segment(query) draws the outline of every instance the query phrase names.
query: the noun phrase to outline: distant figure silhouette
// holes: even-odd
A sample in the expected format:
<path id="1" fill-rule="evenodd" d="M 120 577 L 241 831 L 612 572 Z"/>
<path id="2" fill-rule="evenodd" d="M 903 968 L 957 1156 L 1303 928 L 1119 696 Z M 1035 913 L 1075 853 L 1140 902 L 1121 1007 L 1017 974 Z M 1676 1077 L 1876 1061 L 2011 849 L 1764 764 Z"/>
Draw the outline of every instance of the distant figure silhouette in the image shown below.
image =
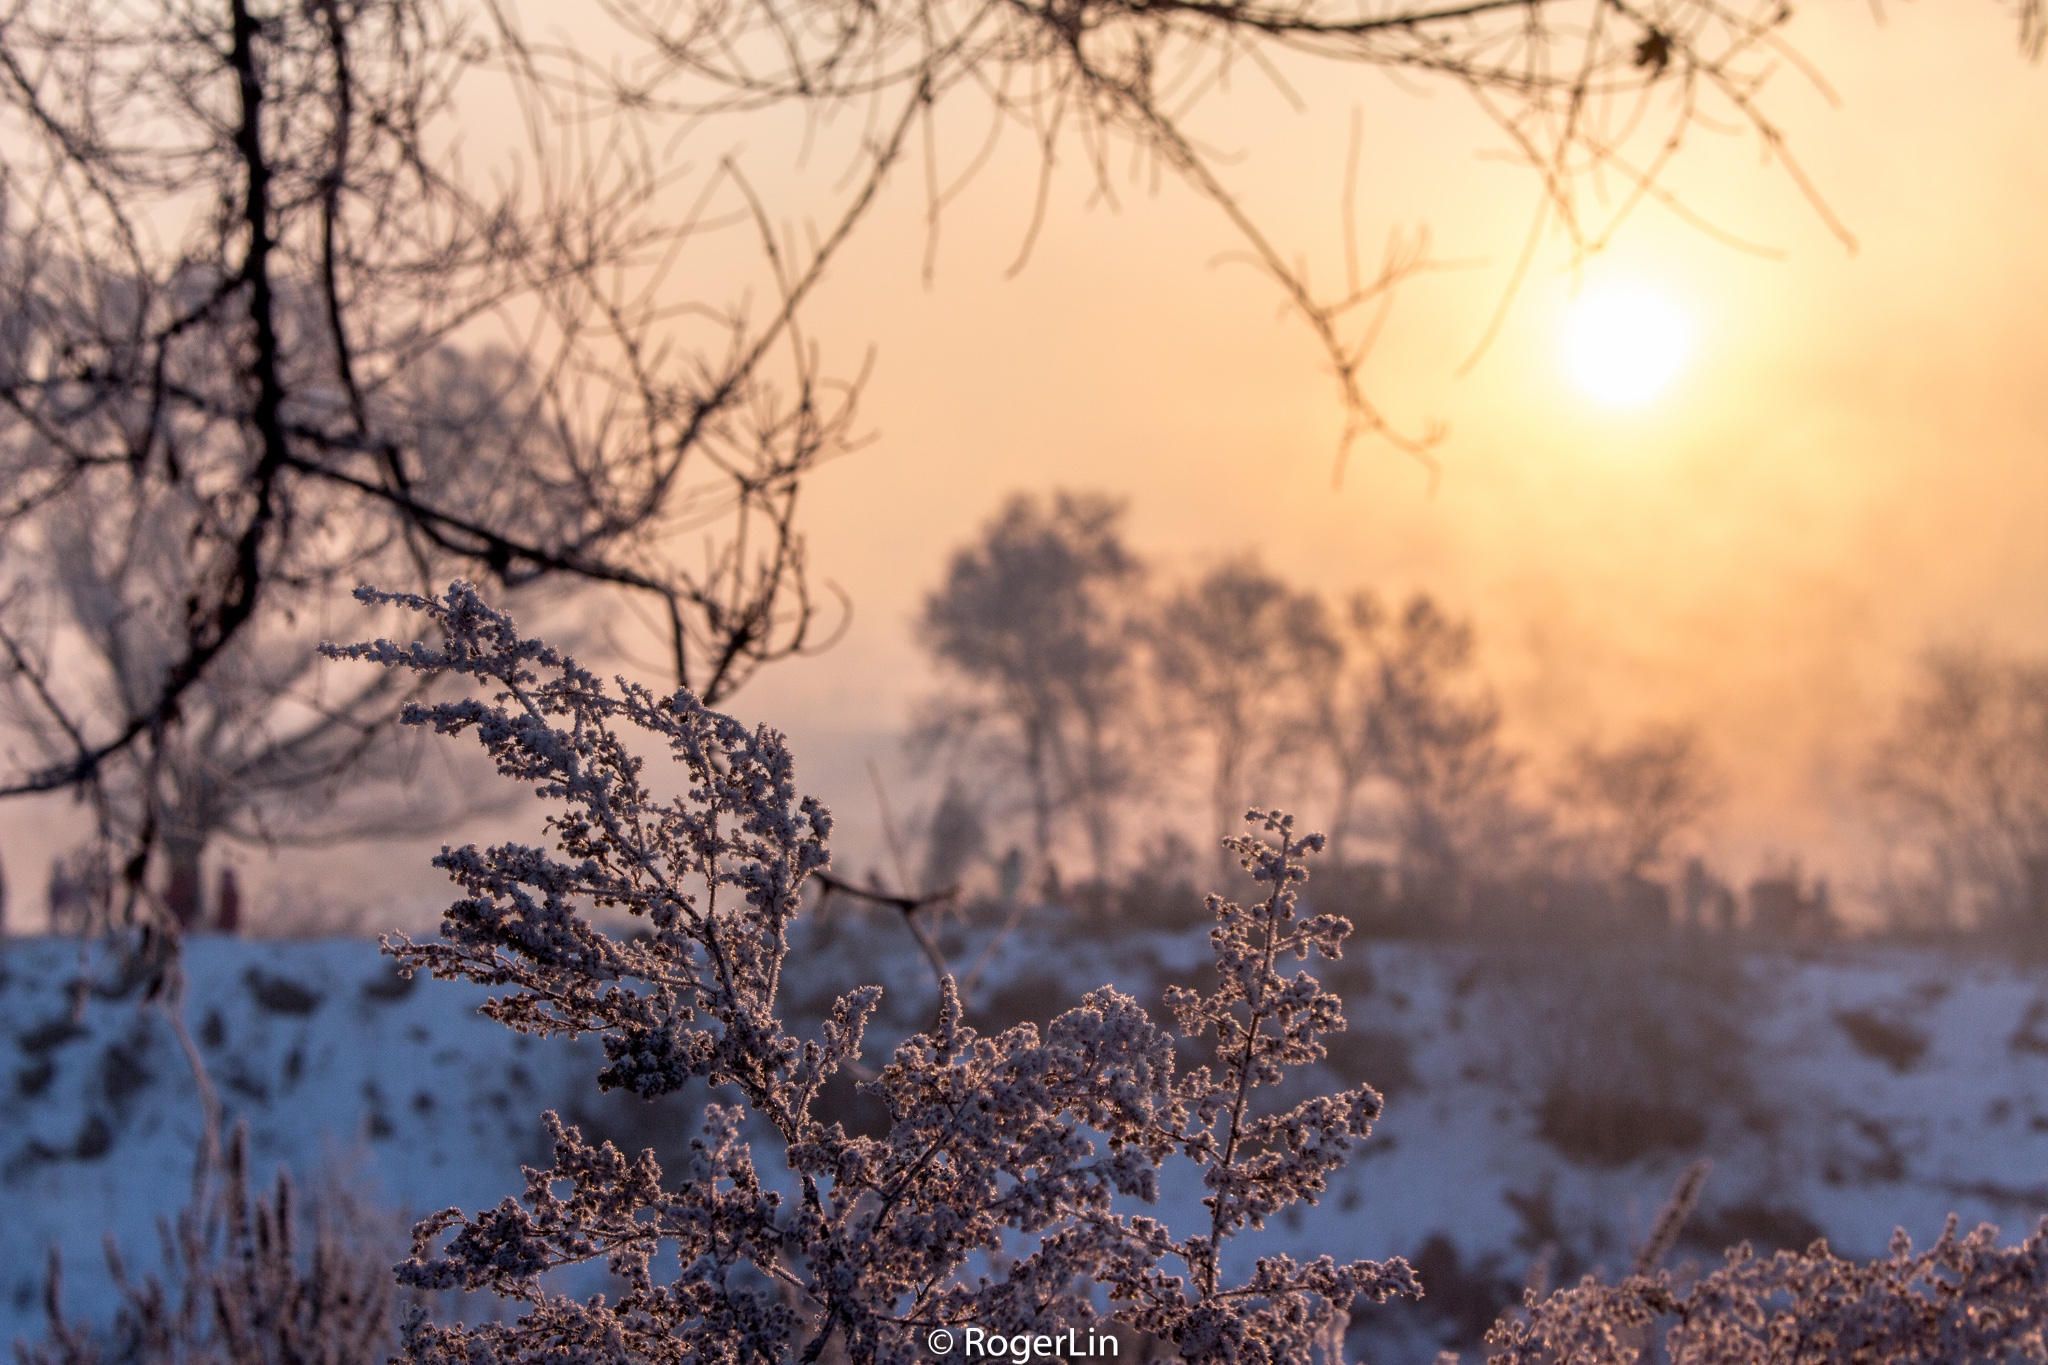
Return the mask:
<path id="1" fill-rule="evenodd" d="M 165 891 L 165 903 L 180 930 L 189 931 L 200 925 L 202 909 L 202 887 L 199 870 L 195 862 L 174 859 Z"/>
<path id="2" fill-rule="evenodd" d="M 232 867 L 223 867 L 219 876 L 215 924 L 220 933 L 231 935 L 238 934 L 241 914 L 241 898 L 237 875 Z"/>
<path id="3" fill-rule="evenodd" d="M 89 917 L 89 892 L 83 881 L 73 873 L 72 867 L 63 859 L 53 859 L 47 887 L 49 932 L 56 934 L 82 933 Z"/>

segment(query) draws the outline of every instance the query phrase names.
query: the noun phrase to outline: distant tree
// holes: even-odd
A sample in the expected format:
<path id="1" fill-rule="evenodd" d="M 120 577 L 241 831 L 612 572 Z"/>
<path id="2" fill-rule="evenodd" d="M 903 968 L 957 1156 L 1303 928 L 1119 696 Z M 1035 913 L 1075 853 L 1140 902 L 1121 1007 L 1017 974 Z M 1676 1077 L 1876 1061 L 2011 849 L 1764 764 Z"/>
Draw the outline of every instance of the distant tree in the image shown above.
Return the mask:
<path id="1" fill-rule="evenodd" d="M 1471 623 L 1452 620 L 1427 594 L 1417 594 L 1396 614 L 1371 591 L 1358 591 L 1336 612 L 1326 647 L 1304 655 L 1306 706 L 1303 743 L 1308 756 L 1327 773 L 1333 797 L 1331 848 L 1333 860 L 1342 865 L 1344 848 L 1381 791 L 1392 796 L 1392 824 L 1406 895 L 1445 908 L 1459 899 L 1478 847 L 1489 843 L 1502 859 L 1529 822 L 1510 795 L 1519 760 L 1499 743 L 1500 708 L 1476 668 Z"/>
<path id="2" fill-rule="evenodd" d="M 180 929 L 202 924 L 206 850 L 220 838 L 261 846 L 416 832 L 461 817 L 469 803 L 454 783 L 439 780 L 437 763 L 418 764 L 387 719 L 408 697 L 378 676 L 349 692 L 313 652 L 321 624 L 318 601 L 303 603 L 300 623 L 272 619 L 238 634 L 180 699 L 178 720 L 147 738 L 145 763 L 109 765 L 94 786 L 104 830 L 122 847 L 157 846 L 164 865 L 162 908 Z M 148 506 L 113 504 L 85 525 L 86 509 L 65 505 L 43 520 L 37 607 L 49 620 L 45 631 L 70 647 L 66 704 L 81 714 L 114 716 L 144 705 L 182 649 L 178 607 L 193 591 L 184 551 L 196 513 L 184 500 L 169 496 Z M 17 697 L 16 730 L 41 743 L 50 762 L 63 761 L 69 736 Z M 103 857 L 108 849 L 87 844 L 77 858 Z M 112 870 L 104 868 L 91 879 L 105 885 Z"/>
<path id="3" fill-rule="evenodd" d="M 1698 730 L 1684 725 L 1650 725 L 1610 748 L 1587 743 L 1573 750 L 1558 788 L 1559 797 L 1581 822 L 1580 834 L 1597 865 L 1609 875 L 1629 879 L 1641 877 L 1661 863 L 1673 839 L 1700 821 L 1713 808 L 1718 796 L 1714 773 Z"/>
<path id="4" fill-rule="evenodd" d="M 1501 713 L 1491 690 L 1477 672 L 1474 631 L 1470 622 L 1451 619 L 1428 595 L 1417 594 L 1398 615 L 1384 620 L 1368 614 L 1366 636 L 1375 681 L 1363 700 L 1363 752 L 1369 756 L 1369 768 L 1394 788 L 1404 897 L 1454 913 L 1462 906 L 1481 848 L 1490 844 L 1499 859 L 1523 822 L 1511 790 L 1520 761 L 1500 741 Z"/>
<path id="5" fill-rule="evenodd" d="M 1039 875 L 1051 867 L 1056 843 L 1071 818 L 1079 820 L 1098 878 L 1113 871 L 1118 803 L 1144 775 L 1132 708 L 1136 680 L 1131 615 L 1143 592 L 1144 568 L 1121 541 L 1122 505 L 1104 496 L 1061 491 L 1046 499 L 1018 493 L 984 528 L 980 540 L 953 555 L 944 584 L 926 598 L 917 639 L 951 679 L 950 688 L 928 704 L 911 742 L 926 754 L 950 748 L 972 754 L 977 768 L 1020 789 Z"/>
<path id="6" fill-rule="evenodd" d="M 1307 699 L 1303 683 L 1336 648 L 1319 598 L 1291 588 L 1248 556 L 1224 562 L 1168 597 L 1160 606 L 1150 632 L 1155 674 L 1180 727 L 1206 745 L 1212 833 L 1219 849 L 1239 824 L 1250 801 L 1265 801 L 1273 794 L 1248 791 L 1252 772 L 1272 769 L 1281 750 L 1299 734 Z M 1227 877 L 1233 861 L 1226 850 L 1219 854 L 1218 877 Z"/>
<path id="7" fill-rule="evenodd" d="M 1337 613 L 1329 636 L 1333 648 L 1308 655 L 1303 685 L 1307 695 L 1303 749 L 1314 765 L 1327 767 L 1334 797 L 1329 836 L 1329 856 L 1334 866 L 1345 867 L 1349 839 L 1359 823 L 1361 798 L 1380 771 L 1380 745 L 1373 726 L 1386 680 L 1382 657 L 1386 643 L 1386 609 L 1370 590 L 1352 594 Z"/>
<path id="8" fill-rule="evenodd" d="M 988 842 L 980 801 L 969 794 L 957 777 L 950 778 L 924 832 L 925 854 L 921 871 L 921 883 L 908 889 L 910 895 L 935 895 L 960 886 L 971 865 L 988 854 Z"/>
<path id="9" fill-rule="evenodd" d="M 1872 791 L 1887 805 L 1907 836 L 1920 842 L 1932 864 L 1930 881 L 1961 898 L 1963 912 L 1984 922 L 2009 924 L 2048 916 L 2048 662 L 1997 656 L 1985 650 L 1936 650 L 1923 655 L 1915 683 L 1901 704 L 1892 729 L 1877 745 L 1866 774 Z"/>
<path id="10" fill-rule="evenodd" d="M 36 756 L 0 777 L 0 796 L 73 789 L 89 794 L 118 861 L 127 913 L 155 913 L 187 894 L 192 838 L 231 807 L 340 776 L 351 744 L 392 722 L 401 694 L 389 686 L 282 705 L 323 609 L 365 577 L 427 586 L 457 571 L 507 587 L 598 585 L 646 603 L 677 683 L 727 696 L 757 667 L 815 643 L 818 623 L 793 514 L 802 474 L 839 445 L 851 408 L 795 325 L 812 281 L 772 239 L 759 244 L 780 287 L 767 309 L 674 309 L 657 289 L 670 261 L 712 227 L 666 200 L 672 175 L 637 142 L 625 101 L 564 101 L 562 57 L 527 45 L 509 9 L 418 0 L 256 5 L 250 0 L 23 0 L 0 17 L 0 434 L 0 667 Z M 521 109 L 504 175 L 470 177 L 458 155 L 464 100 L 486 85 Z M 87 553 L 102 594 L 86 613 L 60 583 L 69 553 Z M 137 536 L 151 542 L 148 572 L 119 571 Z M 290 646 L 293 672 L 252 684 Z M 144 894 L 147 872 L 168 861 L 164 891 Z"/>

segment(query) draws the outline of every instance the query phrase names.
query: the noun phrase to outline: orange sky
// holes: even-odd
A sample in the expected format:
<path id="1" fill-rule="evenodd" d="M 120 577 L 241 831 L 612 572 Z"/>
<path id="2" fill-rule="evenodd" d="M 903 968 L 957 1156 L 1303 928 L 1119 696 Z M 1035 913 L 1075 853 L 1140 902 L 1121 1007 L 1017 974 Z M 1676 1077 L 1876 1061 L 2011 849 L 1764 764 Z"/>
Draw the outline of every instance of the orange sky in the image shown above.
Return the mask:
<path id="1" fill-rule="evenodd" d="M 1482 264 L 1409 284 L 1371 367 L 1370 390 L 1408 428 L 1447 421 L 1442 489 L 1432 498 L 1420 468 L 1382 445 L 1361 445 L 1341 491 L 1330 486 L 1341 413 L 1308 335 L 1250 270 L 1214 262 L 1235 244 L 1215 211 L 1178 187 L 1121 186 L 1121 212 L 1091 206 L 1083 168 L 1067 166 L 1031 266 L 1004 279 L 1030 212 L 1030 150 L 1016 138 L 943 221 L 935 284 L 920 287 L 923 199 L 908 178 L 835 271 L 810 325 L 846 366 L 871 339 L 879 360 L 863 409 L 875 443 L 817 476 L 808 503 L 815 565 L 852 593 L 858 612 L 846 640 L 825 657 L 781 666 L 740 695 L 735 710 L 783 725 L 857 846 L 873 832 L 864 759 L 894 763 L 893 736 L 926 680 L 908 623 L 948 556 L 1012 489 L 1100 488 L 1130 499 L 1132 540 L 1169 571 L 1250 547 L 1299 582 L 1429 589 L 1477 618 L 1518 739 L 1540 752 L 1652 718 L 1699 721 L 1733 781 L 1715 843 L 1737 876 L 1775 852 L 1854 882 L 1862 851 L 1849 814 L 1859 754 L 1894 700 L 1913 651 L 1940 640 L 2048 650 L 2048 470 L 2048 254 L 2041 250 L 2048 196 L 2048 69 L 2022 61 L 2002 12 L 1990 6 L 1901 6 L 1877 25 L 1866 6 L 1842 4 L 1800 16 L 1791 33 L 1839 90 L 1839 111 L 1782 72 L 1772 102 L 1811 176 L 1861 243 L 1852 257 L 1749 140 L 1702 138 L 1671 182 L 1724 227 L 1783 251 L 1782 261 L 1738 253 L 1652 207 L 1584 275 L 1648 281 L 1685 305 L 1698 326 L 1695 360 L 1668 394 L 1628 414 L 1603 408 L 1568 387 L 1557 351 L 1568 280 L 1561 243 L 1545 249 L 1497 344 L 1469 377 L 1454 377 L 1500 295 L 1534 203 L 1528 175 L 1476 155 L 1500 142 L 1451 90 L 1420 99 L 1374 76 L 1344 84 L 1307 72 L 1301 114 L 1249 77 L 1199 116 L 1253 210 L 1325 279 L 1339 269 L 1338 207 L 1351 106 L 1366 119 L 1359 232 L 1370 258 L 1391 226 L 1428 223 L 1439 257 Z"/>
<path id="2" fill-rule="evenodd" d="M 859 870 L 879 859 L 868 759 L 880 763 L 902 808 L 919 796 L 896 745 L 913 701 L 932 685 L 909 624 L 949 556 L 1014 489 L 1096 488 L 1129 498 L 1132 543 L 1170 575 L 1249 548 L 1292 579 L 1330 589 L 1428 590 L 1475 619 L 1516 740 L 1539 756 L 1652 719 L 1697 721 L 1731 780 L 1712 846 L 1731 880 L 1790 854 L 1854 892 L 1872 852 L 1856 799 L 1859 758 L 1894 704 L 1914 651 L 1937 641 L 2048 651 L 2048 321 L 2048 139 L 2048 68 L 2021 60 L 2003 9 L 1989 4 L 1900 6 L 1875 23 L 1868 6 L 1843 2 L 1800 15 L 1790 32 L 1840 91 L 1840 110 L 1783 71 L 1769 100 L 1811 176 L 1861 243 L 1852 257 L 1750 139 L 1699 137 L 1670 183 L 1724 227 L 1782 251 L 1782 261 L 1739 253 L 1653 207 L 1636 216 L 1584 280 L 1640 279 L 1682 303 L 1697 325 L 1696 359 L 1667 394 L 1630 413 L 1603 408 L 1568 386 L 1558 356 L 1567 253 L 1549 242 L 1490 353 L 1466 378 L 1454 373 L 1486 329 L 1535 204 L 1531 177 L 1484 155 L 1501 140 L 1455 91 L 1418 96 L 1374 75 L 1291 67 L 1306 108 L 1297 111 L 1248 71 L 1197 113 L 1195 127 L 1232 160 L 1226 175 L 1283 249 L 1328 282 L 1341 272 L 1340 203 L 1352 109 L 1363 115 L 1358 231 L 1369 264 L 1392 227 L 1429 226 L 1438 258 L 1476 264 L 1408 284 L 1372 363 L 1367 387 L 1401 425 L 1449 424 L 1438 493 L 1414 462 L 1378 443 L 1358 447 L 1341 490 L 1330 485 L 1342 413 L 1311 337 L 1253 271 L 1217 260 L 1239 246 L 1214 208 L 1179 187 L 1118 182 L 1119 210 L 1093 203 L 1084 167 L 1064 166 L 1030 267 L 1005 278 L 1032 211 L 1033 149 L 1013 136 L 943 221 L 933 285 L 919 282 L 926 244 L 919 170 L 909 167 L 827 281 L 809 325 L 840 373 L 877 354 L 862 410 L 872 443 L 817 474 L 806 493 L 813 563 L 857 604 L 850 631 L 830 653 L 770 669 L 731 708 L 791 732 L 803 782 L 839 813 L 841 853 Z M 422 851 L 338 849 L 284 876 L 426 911 L 446 898 Z M 791 125 L 755 124 L 731 132 L 757 185 L 791 223 L 826 208 L 805 198 L 837 177 L 822 151 L 800 167 Z M 26 869 L 54 809 L 20 810 L 8 852 Z M 954 165 L 972 154 L 981 129 L 941 125 Z M 715 262 L 685 260 L 682 285 L 722 279 Z M 464 133 L 482 165 L 493 126 Z"/>

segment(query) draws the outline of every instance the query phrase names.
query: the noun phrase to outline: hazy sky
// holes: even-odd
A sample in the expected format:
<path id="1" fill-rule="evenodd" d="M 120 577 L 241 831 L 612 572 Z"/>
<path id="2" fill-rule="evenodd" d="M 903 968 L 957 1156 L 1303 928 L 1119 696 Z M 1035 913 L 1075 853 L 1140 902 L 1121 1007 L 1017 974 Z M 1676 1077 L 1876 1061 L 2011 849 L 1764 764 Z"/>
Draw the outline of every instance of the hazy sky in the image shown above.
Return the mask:
<path id="1" fill-rule="evenodd" d="M 1031 149 L 1014 138 L 943 221 L 933 285 L 922 287 L 923 198 L 905 182 L 833 275 L 811 327 L 844 367 L 878 348 L 863 413 L 874 443 L 817 476 L 808 499 L 814 563 L 858 604 L 850 633 L 829 655 L 780 667 L 740 696 L 736 709 L 790 729 L 811 777 L 861 841 L 873 825 L 864 758 L 894 762 L 893 736 L 926 680 L 908 624 L 948 557 L 1013 489 L 1094 488 L 1129 498 L 1134 544 L 1170 571 L 1250 547 L 1291 578 L 1332 588 L 1429 589 L 1477 619 L 1518 740 L 1541 753 L 1652 718 L 1698 721 L 1733 782 L 1715 841 L 1735 873 L 1779 853 L 1853 879 L 1854 833 L 1843 825 L 1864 744 L 1890 713 L 1914 651 L 1937 641 L 2048 649 L 2048 380 L 2047 69 L 2021 60 L 2003 11 L 1991 5 L 1897 7 L 1877 23 L 1868 6 L 1841 3 L 1801 15 L 1790 31 L 1840 93 L 1838 110 L 1788 70 L 1774 78 L 1771 103 L 1806 169 L 1860 244 L 1851 255 L 1750 138 L 1699 136 L 1670 183 L 1723 228 L 1775 249 L 1781 260 L 1739 252 L 1652 206 L 1582 271 L 1583 288 L 1633 279 L 1675 300 L 1697 329 L 1693 360 L 1667 394 L 1627 413 L 1600 406 L 1564 378 L 1559 335 L 1573 283 L 1561 241 L 1547 244 L 1492 350 L 1466 378 L 1453 373 L 1483 333 L 1535 206 L 1530 176 L 1493 158 L 1501 141 L 1453 90 L 1421 98 L 1378 78 L 1301 76 L 1302 113 L 1248 75 L 1199 118 L 1252 209 L 1326 281 L 1340 269 L 1339 207 L 1351 108 L 1364 115 L 1359 231 L 1369 261 L 1392 226 L 1428 225 L 1437 258 L 1475 263 L 1406 285 L 1368 376 L 1373 395 L 1407 429 L 1447 422 L 1441 488 L 1386 445 L 1361 444 L 1341 489 L 1331 488 L 1341 411 L 1309 335 L 1251 270 L 1217 260 L 1236 246 L 1216 211 L 1179 187 L 1119 181 L 1120 211 L 1092 203 L 1084 167 L 1066 166 L 1029 268 L 1005 279 L 1030 215 Z"/>
<path id="2" fill-rule="evenodd" d="M 1291 579 L 1332 590 L 1428 591 L 1475 619 L 1516 741 L 1541 756 L 1654 719 L 1698 722 L 1730 781 L 1712 844 L 1732 878 L 1792 854 L 1853 890 L 1871 854 L 1856 795 L 1860 757 L 1895 705 L 1915 651 L 1936 642 L 2048 651 L 2048 251 L 2048 68 L 2021 60 L 2004 8 L 1988 3 L 1895 7 L 1878 23 L 1869 6 L 1840 0 L 1799 16 L 1790 33 L 1839 92 L 1840 108 L 1785 69 L 1766 100 L 1809 174 L 1860 246 L 1852 255 L 1751 137 L 1697 134 L 1668 183 L 1722 228 L 1774 249 L 1775 259 L 1737 251 L 1653 205 L 1575 277 L 1561 239 L 1546 240 L 1496 342 L 1469 375 L 1457 377 L 1502 296 L 1537 200 L 1533 178 L 1498 158 L 1502 138 L 1452 89 L 1419 94 L 1372 74 L 1292 66 L 1300 109 L 1246 68 L 1193 118 L 1252 213 L 1324 283 L 1342 275 L 1341 200 L 1353 109 L 1362 121 L 1357 234 L 1369 266 L 1391 230 L 1428 227 L 1437 259 L 1462 265 L 1406 284 L 1366 376 L 1373 398 L 1407 431 L 1447 423 L 1438 491 L 1418 464 L 1381 443 L 1360 443 L 1340 489 L 1331 484 L 1343 413 L 1317 348 L 1265 279 L 1228 257 L 1241 248 L 1218 212 L 1178 185 L 1118 174 L 1111 208 L 1079 162 L 1062 165 L 1029 267 L 1007 276 L 1031 217 L 1037 162 L 1028 140 L 1012 136 L 943 219 L 930 286 L 920 169 L 908 166 L 830 277 L 808 320 L 828 362 L 844 374 L 875 354 L 862 410 L 868 445 L 816 474 L 806 493 L 813 566 L 855 602 L 850 630 L 831 652 L 770 669 L 732 705 L 793 735 L 803 784 L 832 803 L 856 868 L 875 860 L 877 821 L 866 761 L 878 762 L 905 808 L 919 798 L 897 745 L 913 701 L 932 686 L 909 625 L 951 555 L 1013 490 L 1094 489 L 1127 498 L 1133 545 L 1171 575 L 1250 548 Z M 1628 412 L 1599 405 L 1565 378 L 1560 339 L 1571 293 L 1623 281 L 1656 289 L 1687 315 L 1696 334 L 1692 361 L 1664 395 Z M 727 129 L 760 190 L 793 227 L 830 207 L 832 129 L 802 162 L 792 124 Z M 339 850 L 357 899 L 444 900 L 422 856 Z M 20 807 L 8 845 L 25 887 L 63 812 Z M 967 161 L 983 128 L 941 121 L 942 163 Z M 687 260 L 678 284 L 694 288 L 718 265 Z M 465 131 L 482 164 L 493 127 Z"/>

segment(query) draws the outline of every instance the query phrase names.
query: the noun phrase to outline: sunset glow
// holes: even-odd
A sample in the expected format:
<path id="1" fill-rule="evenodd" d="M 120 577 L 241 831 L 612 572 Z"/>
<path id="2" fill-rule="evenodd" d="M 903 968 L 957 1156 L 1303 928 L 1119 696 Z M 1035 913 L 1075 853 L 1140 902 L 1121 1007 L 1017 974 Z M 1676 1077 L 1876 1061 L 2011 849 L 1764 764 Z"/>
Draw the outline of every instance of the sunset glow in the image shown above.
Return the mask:
<path id="1" fill-rule="evenodd" d="M 1616 407 L 1635 407 L 1663 393 L 1682 371 L 1693 350 L 1693 328 L 1689 316 L 1667 297 L 1643 286 L 1608 286 L 1587 292 L 1574 303 L 1567 317 L 1563 338 L 1565 365 L 1575 384 L 1590 396 Z"/>

